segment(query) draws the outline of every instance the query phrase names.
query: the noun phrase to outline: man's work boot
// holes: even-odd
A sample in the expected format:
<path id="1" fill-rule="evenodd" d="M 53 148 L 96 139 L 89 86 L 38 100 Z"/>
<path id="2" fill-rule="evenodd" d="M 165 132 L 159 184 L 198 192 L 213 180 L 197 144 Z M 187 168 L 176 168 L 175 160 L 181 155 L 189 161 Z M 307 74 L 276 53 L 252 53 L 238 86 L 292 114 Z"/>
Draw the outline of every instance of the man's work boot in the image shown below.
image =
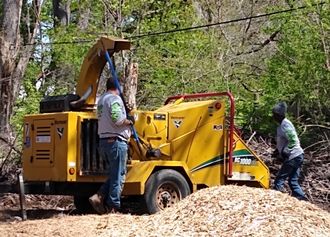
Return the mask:
<path id="1" fill-rule="evenodd" d="M 103 197 L 100 193 L 97 193 L 95 194 L 89 198 L 89 201 L 92 206 L 94 209 L 98 214 L 105 214 L 106 212 L 103 201 L 104 198 Z"/>

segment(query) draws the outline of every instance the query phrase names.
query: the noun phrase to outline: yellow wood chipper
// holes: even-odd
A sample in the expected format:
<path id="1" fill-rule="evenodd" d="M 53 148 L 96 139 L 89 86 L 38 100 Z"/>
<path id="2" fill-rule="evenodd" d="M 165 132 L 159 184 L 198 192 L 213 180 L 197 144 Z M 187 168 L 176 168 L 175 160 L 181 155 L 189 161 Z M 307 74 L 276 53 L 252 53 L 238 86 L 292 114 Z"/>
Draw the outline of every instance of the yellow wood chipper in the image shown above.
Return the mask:
<path id="1" fill-rule="evenodd" d="M 129 143 L 129 157 L 127 167 L 127 173 L 122 195 L 127 196 L 143 196 L 148 210 L 151 213 L 171 206 L 191 193 L 202 188 L 219 185 L 234 184 L 268 188 L 270 177 L 269 170 L 262 160 L 246 145 L 235 130 L 234 123 L 234 99 L 229 92 L 221 93 L 211 93 L 184 95 L 169 97 L 163 106 L 153 111 L 132 110 L 131 114 L 135 119 L 134 128 L 138 139 L 131 139 Z M 47 97 L 40 102 L 40 113 L 25 116 L 24 125 L 23 176 L 27 193 L 33 193 L 73 195 L 77 208 L 84 208 L 88 200 L 88 196 L 93 194 L 107 178 L 107 166 L 98 154 L 98 146 L 97 121 L 95 107 L 97 90 L 101 73 L 107 62 L 106 54 L 111 56 L 118 51 L 130 49 L 130 42 L 122 39 L 115 38 L 101 37 L 89 51 L 83 62 L 75 94 Z M 230 115 L 225 116 L 228 110 Z"/>

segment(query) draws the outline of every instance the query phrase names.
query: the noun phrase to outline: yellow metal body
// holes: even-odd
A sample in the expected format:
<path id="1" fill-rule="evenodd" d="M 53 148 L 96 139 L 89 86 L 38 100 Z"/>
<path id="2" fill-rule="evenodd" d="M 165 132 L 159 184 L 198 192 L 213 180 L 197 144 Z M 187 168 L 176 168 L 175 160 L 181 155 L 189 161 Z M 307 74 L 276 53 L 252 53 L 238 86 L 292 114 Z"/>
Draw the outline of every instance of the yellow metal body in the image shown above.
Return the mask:
<path id="1" fill-rule="evenodd" d="M 72 182 L 77 181 L 83 182 L 87 180 L 90 181 L 102 180 L 97 177 L 91 177 L 79 176 L 78 169 L 80 166 L 80 158 L 82 149 L 80 136 L 81 130 L 81 124 L 84 119 L 95 119 L 95 114 L 92 112 L 64 112 L 60 113 L 49 113 L 25 116 L 23 161 L 24 179 L 27 181 L 49 181 Z M 70 168 L 74 168 L 76 172 L 72 175 L 70 175 L 69 170 Z"/>
<path id="2" fill-rule="evenodd" d="M 146 181 L 155 170 L 166 168 L 176 169 L 185 176 L 193 191 L 200 187 L 220 185 L 229 182 L 242 182 L 268 188 L 269 184 L 269 170 L 256 154 L 249 149 L 236 133 L 234 137 L 235 141 L 233 175 L 232 177 L 226 177 L 227 157 L 227 133 L 225 127 L 225 105 L 223 101 L 207 100 L 208 101 L 185 102 L 178 104 L 170 104 L 153 111 L 137 111 L 133 112 L 136 119 L 135 127 L 141 140 L 148 146 L 160 149 L 162 157 L 156 158 L 146 158 L 144 150 L 142 156 L 137 147 L 135 141 L 131 140 L 131 151 L 132 159 L 128 167 L 128 171 L 123 192 L 124 195 L 138 195 L 143 194 Z M 95 112 L 64 112 L 33 115 L 26 116 L 25 120 L 24 137 L 25 144 L 23 160 L 24 177 L 26 181 L 86 182 L 103 182 L 107 176 L 97 175 L 84 175 L 81 171 L 81 153 L 83 149 L 81 140 L 82 120 L 95 119 Z M 215 103 L 222 104 L 220 109 L 215 108 Z M 70 169 L 74 169 L 74 173 L 70 174 Z"/>
<path id="3" fill-rule="evenodd" d="M 136 121 L 135 126 L 140 138 L 150 147 L 160 149 L 162 156 L 156 159 L 167 161 L 163 164 L 153 163 L 153 167 L 161 166 L 162 167 L 174 167 L 174 162 L 180 162 L 186 173 L 194 189 L 200 185 L 202 187 L 220 185 L 230 182 L 238 183 L 269 188 L 270 175 L 268 167 L 264 163 L 244 142 L 235 132 L 234 137 L 234 150 L 233 177 L 226 177 L 228 165 L 228 149 L 227 145 L 228 141 L 228 134 L 225 123 L 225 101 L 211 100 L 204 101 L 184 102 L 178 102 L 166 105 L 154 111 L 135 111 L 134 114 Z M 141 170 L 150 170 L 145 168 L 137 168 L 135 173 L 129 174 L 127 178 L 138 180 L 142 180 L 141 183 L 145 183 L 151 172 L 141 172 Z M 141 157 L 135 143 L 133 142 L 132 158 L 146 165 L 151 162 L 145 157 Z M 220 104 L 222 106 L 218 110 L 216 104 Z M 143 186 L 141 186 L 141 195 L 143 192 Z"/>
<path id="4" fill-rule="evenodd" d="M 168 168 L 177 170 L 185 177 L 193 192 L 201 187 L 207 187 L 229 183 L 238 183 L 268 188 L 270 176 L 268 168 L 258 156 L 252 151 L 247 146 L 235 132 L 234 136 L 235 144 L 234 153 L 233 176 L 228 177 L 228 134 L 225 116 L 225 102 L 221 100 L 204 100 L 187 102 L 180 99 L 173 103 L 165 105 L 154 111 L 132 111 L 136 120 L 135 127 L 143 146 L 141 152 L 133 138 L 130 142 L 130 160 L 128 164 L 128 170 L 123 191 L 123 195 L 139 195 L 144 194 L 145 184 L 152 173 L 160 169 Z M 24 122 L 24 138 L 23 160 L 24 180 L 29 181 L 36 181 L 74 183 L 99 183 L 104 182 L 106 178 L 105 173 L 86 173 L 83 164 L 85 158 L 90 158 L 83 141 L 89 142 L 89 138 L 84 135 L 83 121 L 93 121 L 97 124 L 95 110 L 89 111 L 46 113 L 26 116 Z M 113 52 L 129 48 L 129 43 L 124 40 L 101 38 L 89 52 L 84 61 L 77 87 L 78 94 L 82 95 L 89 86 L 93 86 L 93 92 L 88 98 L 85 104 L 94 104 L 98 82 L 98 78 L 105 64 L 104 58 L 99 52 L 104 48 Z M 146 151 L 151 148 L 160 150 L 160 157 L 146 157 Z M 92 135 L 95 141 L 96 134 Z"/>

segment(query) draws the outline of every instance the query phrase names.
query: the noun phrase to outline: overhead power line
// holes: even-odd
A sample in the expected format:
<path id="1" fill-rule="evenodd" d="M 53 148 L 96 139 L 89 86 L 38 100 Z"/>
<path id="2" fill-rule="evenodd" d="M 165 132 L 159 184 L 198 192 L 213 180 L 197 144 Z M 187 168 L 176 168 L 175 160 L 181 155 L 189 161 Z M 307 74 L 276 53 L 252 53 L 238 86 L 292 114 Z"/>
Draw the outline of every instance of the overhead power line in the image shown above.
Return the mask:
<path id="1" fill-rule="evenodd" d="M 63 41 L 47 42 L 41 42 L 39 43 L 37 42 L 29 44 L 24 44 L 24 46 L 33 45 L 53 45 L 70 44 L 81 44 L 93 42 L 95 40 L 80 39 L 82 40 L 67 41 Z"/>
<path id="2" fill-rule="evenodd" d="M 45 43 L 39 43 L 44 45 L 51 44 L 73 44 L 88 43 L 93 41 L 95 40 L 91 40 L 81 39 L 82 40 L 68 41 L 63 41 L 55 42 L 57 41 L 53 42 Z"/>
<path id="3" fill-rule="evenodd" d="M 247 17 L 234 19 L 220 22 L 190 27 L 175 29 L 166 31 L 154 32 L 149 32 L 131 36 L 127 37 L 124 38 L 127 39 L 134 39 L 146 37 L 162 35 L 175 33 L 182 32 L 197 30 L 206 28 L 210 28 L 223 25 L 231 24 L 239 22 L 248 20 L 261 18 L 280 14 L 287 13 L 300 10 L 305 9 L 311 6 L 318 6 L 326 4 L 326 2 L 322 2 L 314 4 L 301 6 L 302 7 L 293 8 L 277 11 Z M 95 40 L 91 40 L 83 39 L 85 40 L 67 41 L 52 42 L 46 43 L 39 43 L 42 44 L 46 45 L 59 44 L 77 44 L 93 42 Z M 25 44 L 28 45 L 35 45 L 38 43 L 33 43 L 35 44 Z"/>
<path id="4" fill-rule="evenodd" d="M 173 33 L 185 31 L 189 31 L 206 28 L 210 28 L 212 27 L 224 25 L 253 19 L 261 18 L 274 15 L 286 13 L 290 12 L 304 9 L 309 7 L 305 5 L 300 7 L 287 9 L 284 10 L 267 13 L 241 18 L 230 20 L 214 23 L 203 25 L 196 26 L 192 27 L 183 28 L 160 32 L 151 32 L 143 34 L 127 37 L 127 39 L 131 39 L 144 37 L 160 35 Z M 322 3 L 310 5 L 313 6 L 322 5 L 326 3 L 324 2 L 320 2 Z"/>

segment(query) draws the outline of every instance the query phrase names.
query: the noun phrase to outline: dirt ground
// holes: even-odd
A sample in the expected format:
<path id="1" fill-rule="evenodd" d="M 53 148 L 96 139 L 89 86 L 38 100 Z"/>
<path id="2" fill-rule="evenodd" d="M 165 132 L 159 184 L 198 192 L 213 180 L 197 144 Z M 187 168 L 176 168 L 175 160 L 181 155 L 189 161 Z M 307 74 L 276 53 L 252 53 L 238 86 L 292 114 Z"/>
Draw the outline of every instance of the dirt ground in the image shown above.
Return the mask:
<path id="1" fill-rule="evenodd" d="M 89 214 L 97 214 L 91 209 L 83 212 L 76 210 L 74 204 L 73 197 L 69 196 L 31 195 L 26 195 L 26 212 L 29 220 L 33 220 L 44 219 L 61 216 L 77 216 Z M 19 220 L 21 220 L 22 213 L 20 207 L 20 202 L 18 194 L 0 194 L 0 222 L 9 222 Z M 143 215 L 147 214 L 147 210 L 145 208 L 142 204 L 142 200 L 136 197 L 129 198 L 123 198 L 122 201 L 123 214 Z"/>
<path id="2" fill-rule="evenodd" d="M 19 194 L 4 194 L 0 196 L 0 237 L 15 236 L 96 236 L 100 233 L 99 229 L 102 230 L 102 226 L 107 226 L 109 222 L 128 223 L 134 223 L 141 218 L 143 219 L 147 214 L 145 208 L 139 204 L 141 200 L 135 200 L 131 198 L 124 198 L 122 201 L 123 213 L 114 215 L 115 214 L 99 216 L 92 210 L 82 213 L 75 208 L 72 197 L 68 196 L 26 195 L 26 210 L 28 221 L 22 221 L 22 215 L 20 207 Z M 114 221 L 111 220 L 113 217 Z"/>

